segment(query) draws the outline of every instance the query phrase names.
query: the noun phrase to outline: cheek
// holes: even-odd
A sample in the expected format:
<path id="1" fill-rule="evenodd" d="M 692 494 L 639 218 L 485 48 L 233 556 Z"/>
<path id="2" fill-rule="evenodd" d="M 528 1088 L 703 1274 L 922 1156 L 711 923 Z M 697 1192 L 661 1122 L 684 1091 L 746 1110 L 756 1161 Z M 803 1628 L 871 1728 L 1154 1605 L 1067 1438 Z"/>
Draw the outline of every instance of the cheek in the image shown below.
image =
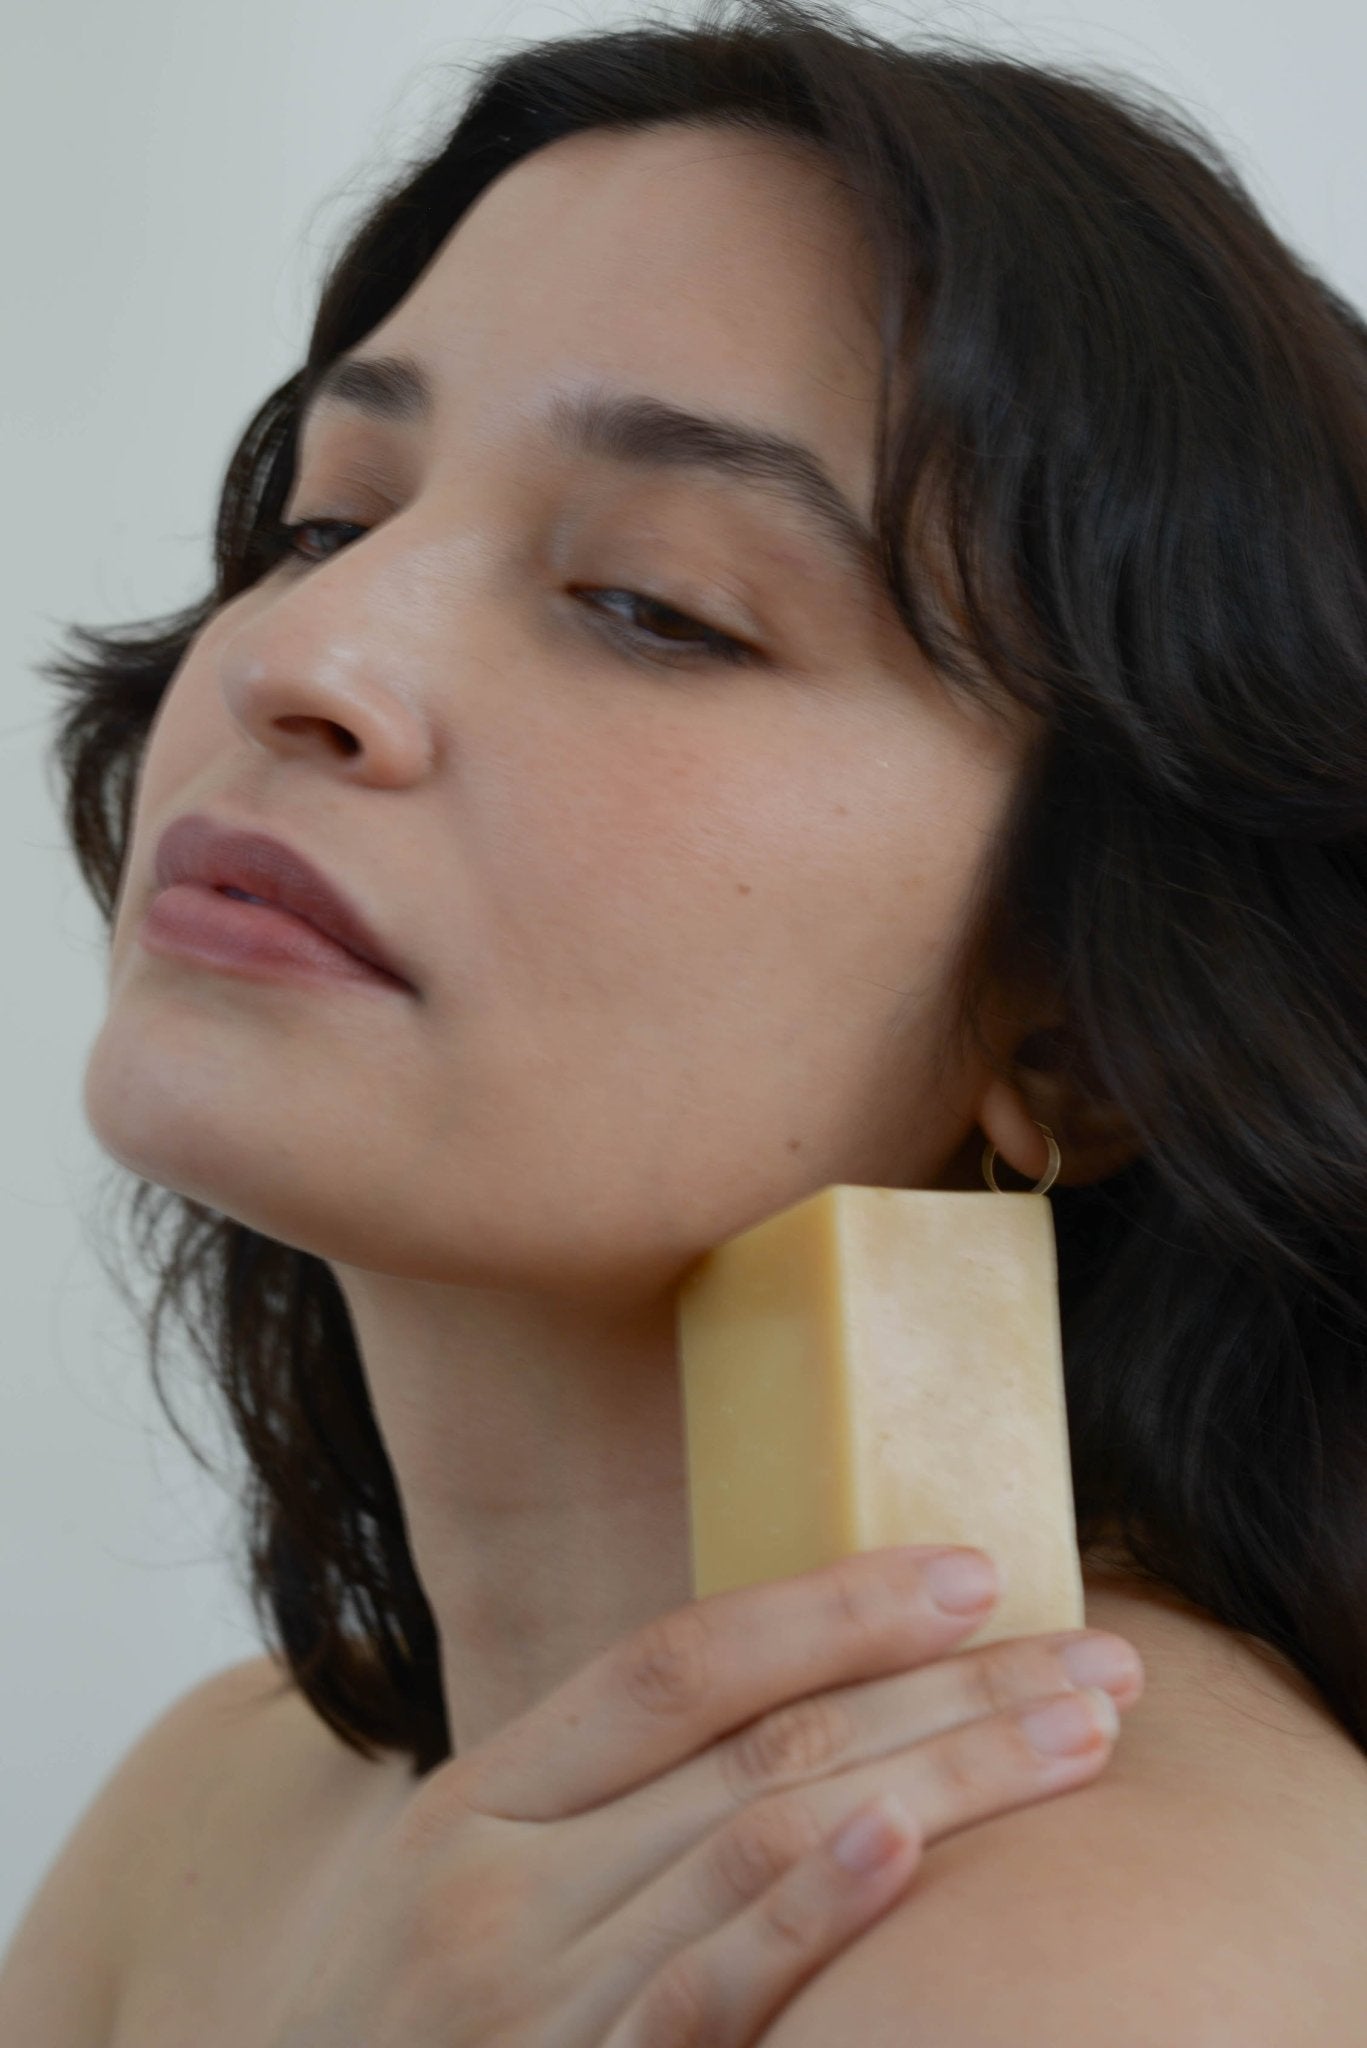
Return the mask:
<path id="1" fill-rule="evenodd" d="M 566 750 L 553 785 L 542 776 L 534 811 L 521 799 L 522 828 L 490 866 L 492 931 L 500 948 L 512 941 L 520 969 L 535 983 L 592 1007 L 620 1006 L 622 1017 L 711 1032 L 719 1015 L 744 1011 L 788 1041 L 815 1030 L 848 1046 L 935 1001 L 1003 790 L 999 779 L 955 758 L 942 734 L 901 735 L 894 749 L 887 728 L 851 715 L 783 719 L 772 705 L 763 731 L 746 731 L 734 717 L 726 733 L 681 719 L 651 742 L 594 752 Z"/>
<path id="2" fill-rule="evenodd" d="M 755 968 L 769 960 L 782 983 L 803 987 L 809 995 L 860 1000 L 842 976 L 900 987 L 933 979 L 957 934 L 966 899 L 987 848 L 1003 795 L 1000 779 L 958 756 L 941 730 L 902 728 L 893 747 L 886 726 L 851 713 L 770 736 L 762 754 L 743 754 L 719 772 L 711 762 L 685 787 L 651 791 L 649 815 L 639 822 L 639 844 L 663 849 L 660 886 L 678 917 L 692 924 L 700 952 L 743 953 Z"/>

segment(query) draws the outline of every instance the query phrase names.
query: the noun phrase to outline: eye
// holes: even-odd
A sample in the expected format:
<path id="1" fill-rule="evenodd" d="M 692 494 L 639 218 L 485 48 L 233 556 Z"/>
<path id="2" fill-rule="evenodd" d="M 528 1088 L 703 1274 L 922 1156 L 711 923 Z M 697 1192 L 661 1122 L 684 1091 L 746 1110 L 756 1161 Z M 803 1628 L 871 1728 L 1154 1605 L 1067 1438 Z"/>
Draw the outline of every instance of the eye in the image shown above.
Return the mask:
<path id="1" fill-rule="evenodd" d="M 280 522 L 268 524 L 256 538 L 257 547 L 268 563 L 273 565 L 284 559 L 308 561 L 313 558 L 299 546 L 299 538 L 306 533 L 351 529 L 359 534 L 368 530 L 351 522 L 332 520 L 301 520 L 290 523 Z"/>
<path id="2" fill-rule="evenodd" d="M 627 589 L 573 585 L 573 593 L 589 600 L 620 600 L 639 614 L 647 613 L 660 622 L 691 631 L 695 638 L 678 638 L 677 633 L 628 624 L 614 617 L 606 604 L 592 603 L 609 636 L 645 659 L 664 665 L 685 665 L 711 659 L 734 664 L 758 663 L 764 658 L 749 645 L 649 595 Z M 269 568 L 290 561 L 309 563 L 315 559 L 301 544 L 303 536 L 349 530 L 363 535 L 369 528 L 330 518 L 270 524 L 257 538 L 257 547 Z"/>
<path id="3" fill-rule="evenodd" d="M 744 643 L 649 595 L 628 589 L 572 586 L 572 593 L 590 600 L 622 600 L 628 608 L 693 632 L 696 638 L 680 639 L 674 634 L 615 621 L 606 604 L 594 603 L 592 608 L 604 617 L 605 629 L 613 636 L 637 647 L 649 659 L 677 662 L 712 658 L 731 663 L 757 662 L 762 657 Z M 671 648 L 672 653 L 651 653 L 650 648 Z"/>

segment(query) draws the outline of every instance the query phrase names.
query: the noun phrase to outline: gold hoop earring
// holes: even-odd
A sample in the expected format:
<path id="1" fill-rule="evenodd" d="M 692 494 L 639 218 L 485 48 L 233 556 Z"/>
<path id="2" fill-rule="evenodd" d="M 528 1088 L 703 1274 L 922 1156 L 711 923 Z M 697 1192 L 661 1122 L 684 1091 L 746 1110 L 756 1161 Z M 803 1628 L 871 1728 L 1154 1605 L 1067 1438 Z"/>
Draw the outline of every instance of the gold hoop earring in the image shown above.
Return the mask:
<path id="1" fill-rule="evenodd" d="M 1046 1173 L 1033 1189 L 1017 1191 L 1043 1195 L 1052 1187 L 1060 1169 L 1061 1153 L 1052 1133 L 1047 1126 L 1037 1123 L 1037 1127 L 1045 1132 L 1049 1145 L 1050 1158 Z M 1017 1192 L 1000 1188 L 995 1179 L 994 1166 L 998 1148 L 989 1142 L 985 1148 L 982 1161 L 982 1169 L 987 1186 L 993 1191 L 999 1193 Z"/>

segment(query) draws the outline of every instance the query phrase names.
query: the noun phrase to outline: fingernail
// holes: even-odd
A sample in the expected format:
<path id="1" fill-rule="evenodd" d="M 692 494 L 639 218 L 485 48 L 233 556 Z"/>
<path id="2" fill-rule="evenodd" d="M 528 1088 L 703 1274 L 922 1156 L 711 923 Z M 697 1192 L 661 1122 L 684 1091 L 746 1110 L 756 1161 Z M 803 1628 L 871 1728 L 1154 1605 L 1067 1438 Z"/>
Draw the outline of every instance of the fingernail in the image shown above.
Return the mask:
<path id="1" fill-rule="evenodd" d="M 1021 1725 L 1032 1744 L 1046 1756 L 1068 1755 L 1094 1747 L 1099 1731 L 1113 1738 L 1119 1729 L 1119 1712 L 1109 1694 L 1092 1687 L 1078 1693 L 1063 1696 L 1021 1715 Z"/>
<path id="2" fill-rule="evenodd" d="M 933 1600 L 945 1612 L 963 1614 L 986 1605 L 996 1594 L 998 1587 L 996 1570 L 991 1560 L 983 1553 L 960 1551 L 944 1555 L 928 1563 L 925 1568 L 926 1581 Z"/>
<path id="3" fill-rule="evenodd" d="M 891 1859 L 906 1842 L 911 1832 L 910 1817 L 902 1801 L 892 1792 L 879 1797 L 875 1803 L 860 1810 L 839 1829 L 831 1843 L 832 1854 L 845 1869 L 856 1874 L 866 1874 Z"/>
<path id="4" fill-rule="evenodd" d="M 1104 1635 L 1094 1635 L 1075 1639 L 1062 1646 L 1061 1660 L 1070 1677 L 1080 1686 L 1096 1686 L 1123 1691 L 1129 1690 L 1142 1676 L 1140 1663 L 1136 1652 L 1123 1640 Z"/>

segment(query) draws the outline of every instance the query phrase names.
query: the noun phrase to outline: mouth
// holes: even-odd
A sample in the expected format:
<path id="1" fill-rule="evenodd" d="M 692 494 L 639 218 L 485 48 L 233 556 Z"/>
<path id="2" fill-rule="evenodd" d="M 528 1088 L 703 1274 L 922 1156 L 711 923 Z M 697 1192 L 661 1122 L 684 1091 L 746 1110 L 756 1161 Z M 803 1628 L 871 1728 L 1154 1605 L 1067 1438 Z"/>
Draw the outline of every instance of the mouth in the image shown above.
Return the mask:
<path id="1" fill-rule="evenodd" d="M 155 884 L 162 893 L 182 884 L 274 913 L 296 926 L 302 925 L 413 994 L 415 987 L 363 914 L 317 865 L 283 841 L 256 831 L 232 827 L 204 814 L 187 814 L 175 820 L 160 837 L 155 856 Z"/>
<path id="2" fill-rule="evenodd" d="M 139 938 L 151 951 L 186 959 L 200 966 L 273 983 L 341 984 L 412 993 L 410 985 L 360 957 L 334 937 L 279 903 L 232 885 L 210 885 L 196 880 L 170 883 L 153 897 L 139 927 Z"/>

